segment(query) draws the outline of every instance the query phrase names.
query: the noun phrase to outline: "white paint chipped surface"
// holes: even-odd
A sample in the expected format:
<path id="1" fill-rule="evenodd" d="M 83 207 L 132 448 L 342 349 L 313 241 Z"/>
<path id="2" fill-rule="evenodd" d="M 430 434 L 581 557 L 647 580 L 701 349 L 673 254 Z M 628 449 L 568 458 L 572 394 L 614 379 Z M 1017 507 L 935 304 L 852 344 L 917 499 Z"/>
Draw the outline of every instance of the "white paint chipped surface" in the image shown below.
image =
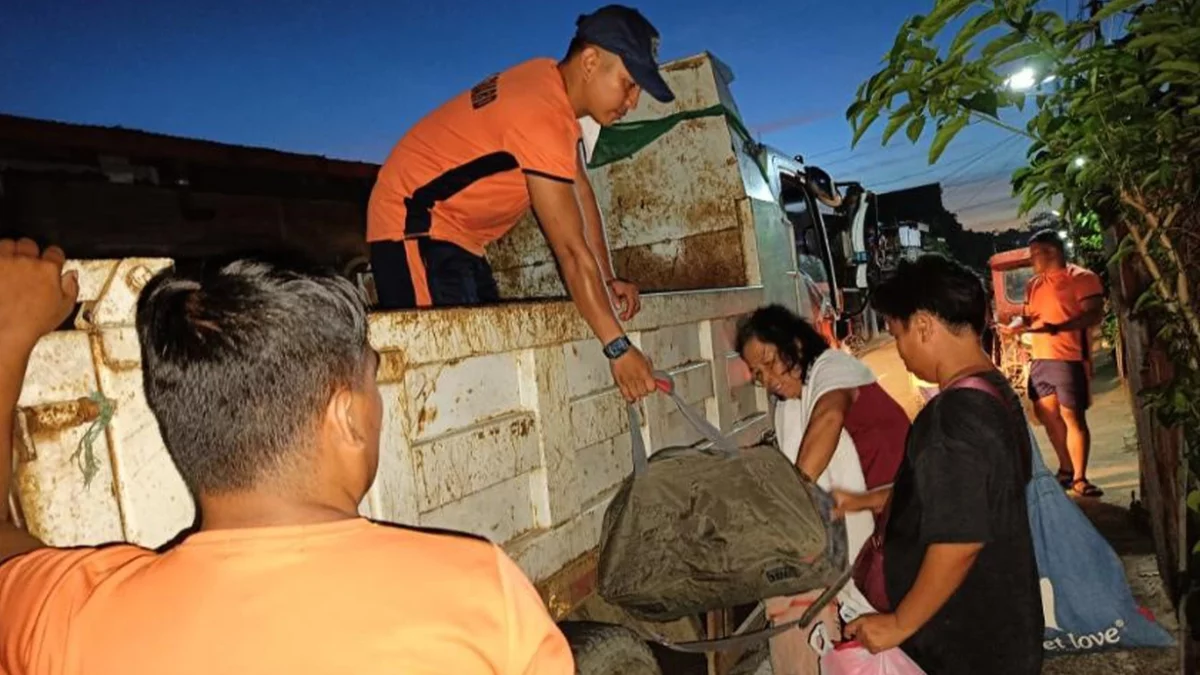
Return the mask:
<path id="1" fill-rule="evenodd" d="M 380 388 L 384 410 L 377 477 L 361 506 L 362 513 L 381 520 L 470 531 L 503 544 L 532 579 L 539 582 L 596 546 L 606 502 L 631 468 L 627 406 L 612 385 L 608 363 L 573 306 L 563 301 L 480 308 L 372 314 L 370 341 L 383 355 L 386 373 Z M 99 392 L 116 405 L 112 422 L 95 444 L 100 471 L 88 489 L 71 456 L 92 420 L 61 417 L 62 428 L 21 434 L 18 445 L 17 486 L 23 513 L 35 532 L 53 544 L 68 545 L 127 540 L 155 547 L 193 522 L 193 505 L 167 454 L 141 390 L 140 355 L 130 312 L 113 310 L 105 325 L 47 335 L 35 349 L 21 401 L 22 421 L 38 411 L 79 409 L 78 400 Z M 732 321 L 760 304 L 761 288 L 648 295 L 642 313 L 627 326 L 631 336 L 661 366 L 672 372 L 682 395 L 729 430 L 731 420 L 747 420 L 747 433 L 760 431 L 766 415 L 751 419 L 758 401 L 751 387 L 734 387 L 729 353 Z M 656 446 L 684 434 L 665 397 L 651 397 L 643 407 L 644 428 L 636 430 Z M 75 265 L 91 274 L 129 274 L 138 264 L 94 261 Z M 116 282 L 88 277 L 89 288 L 99 288 L 94 305 L 131 308 L 132 294 L 106 301 L 103 289 Z"/>

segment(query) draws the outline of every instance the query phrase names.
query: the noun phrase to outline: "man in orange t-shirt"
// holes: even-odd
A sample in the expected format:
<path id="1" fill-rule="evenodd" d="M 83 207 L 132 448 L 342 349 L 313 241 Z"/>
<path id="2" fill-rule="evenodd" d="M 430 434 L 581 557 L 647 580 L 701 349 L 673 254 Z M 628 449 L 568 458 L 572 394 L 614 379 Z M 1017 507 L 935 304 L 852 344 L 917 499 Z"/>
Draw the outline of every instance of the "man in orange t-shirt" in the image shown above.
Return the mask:
<path id="1" fill-rule="evenodd" d="M 1086 411 L 1090 404 L 1090 352 L 1088 332 L 1103 319 L 1104 290 L 1100 278 L 1088 270 L 1066 262 L 1064 242 L 1054 230 L 1044 230 L 1030 240 L 1031 261 L 1036 275 L 1029 282 L 1023 315 L 1001 330 L 1010 333 L 1030 333 L 1032 342 L 1031 364 L 1028 391 L 1037 416 L 1045 428 L 1060 462 L 1058 479 L 1078 496 L 1097 497 L 1103 492 L 1088 481 L 1086 472 L 1090 450 L 1090 431 L 1087 424 Z"/>
<path id="2" fill-rule="evenodd" d="M 603 346 L 622 394 L 631 402 L 655 390 L 650 363 L 625 336 L 612 305 L 621 305 L 621 320 L 630 320 L 641 307 L 637 287 L 615 276 L 599 210 L 580 152 L 581 130 L 578 120 L 588 116 L 607 127 L 636 106 L 642 88 L 663 103 L 674 99 L 657 66 L 658 31 L 636 10 L 611 4 L 577 20 L 577 31 L 564 60 L 534 59 L 488 77 L 420 120 L 397 144 L 382 167 L 369 201 L 367 235 L 378 299 L 383 309 L 469 305 L 499 301 L 497 286 L 484 255 L 486 246 L 508 232 L 531 206 L 551 248 L 571 298 Z"/>
<path id="3" fill-rule="evenodd" d="M 367 342 L 366 307 L 352 284 L 331 273 L 241 260 L 192 278 L 162 273 L 145 287 L 137 311 L 146 397 L 178 470 L 199 505 L 199 530 L 162 554 L 129 544 L 66 549 L 48 548 L 9 522 L 7 499 L 0 502 L 0 674 L 9 675 L 209 675 L 214 673 L 572 675 L 575 667 L 567 644 L 526 577 L 498 547 L 474 537 L 377 524 L 358 517 L 357 506 L 376 476 L 382 405 L 375 379 L 378 358 Z M 32 240 L 0 241 L 0 449 L 0 495 L 8 495 L 15 407 L 30 352 L 40 337 L 57 326 L 72 310 L 78 287 L 73 275 L 62 276 L 62 251 L 40 252 Z"/>

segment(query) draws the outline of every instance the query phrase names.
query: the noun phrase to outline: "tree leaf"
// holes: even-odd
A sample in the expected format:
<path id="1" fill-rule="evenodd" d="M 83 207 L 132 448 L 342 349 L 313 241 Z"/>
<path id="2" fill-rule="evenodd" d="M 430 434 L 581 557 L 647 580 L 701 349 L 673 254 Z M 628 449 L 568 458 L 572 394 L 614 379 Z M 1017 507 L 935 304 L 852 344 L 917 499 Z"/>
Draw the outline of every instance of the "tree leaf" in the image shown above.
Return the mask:
<path id="1" fill-rule="evenodd" d="M 1191 74 L 1200 75 L 1200 63 L 1193 61 L 1175 60 L 1173 61 L 1168 61 L 1155 64 L 1158 69 L 1166 71 L 1166 70 L 1186 72 Z"/>
<path id="2" fill-rule="evenodd" d="M 877 106 L 870 106 L 860 118 L 852 139 L 851 145 L 852 149 L 859 141 L 873 122 L 880 116 L 880 108 Z"/>
<path id="3" fill-rule="evenodd" d="M 1125 235 L 1118 244 L 1116 252 L 1111 256 L 1107 262 L 1108 267 L 1118 265 L 1130 254 L 1136 250 L 1133 241 L 1129 235 Z"/>
<path id="4" fill-rule="evenodd" d="M 1126 49 L 1134 50 L 1138 50 L 1153 46 L 1165 42 L 1172 37 L 1164 33 L 1150 33 L 1152 34 L 1138 36 L 1124 45 Z"/>
<path id="5" fill-rule="evenodd" d="M 993 63 L 994 66 L 1000 66 L 1008 63 L 1026 58 L 1043 53 L 1045 48 L 1040 44 L 1035 42 L 1023 42 L 1011 46 L 995 56 Z"/>
<path id="6" fill-rule="evenodd" d="M 940 124 L 931 145 L 928 157 L 928 161 L 931 165 L 937 162 L 943 152 L 948 144 L 966 125 L 969 118 L 965 113 Z"/>
<path id="7" fill-rule="evenodd" d="M 981 51 L 981 55 L 984 60 L 989 60 L 997 54 L 1023 41 L 1025 37 L 1019 33 L 1011 32 L 994 40 L 983 47 Z"/>
<path id="8" fill-rule="evenodd" d="M 920 31 L 924 36 L 931 38 L 941 31 L 944 26 L 953 18 L 968 8 L 975 0 L 937 0 L 933 11 L 923 19 L 920 25 Z"/>
<path id="9" fill-rule="evenodd" d="M 1117 14 L 1128 10 L 1136 5 L 1140 4 L 1145 0 L 1107 0 L 1096 14 L 1090 19 L 1094 23 L 1099 23 Z"/>
<path id="10" fill-rule="evenodd" d="M 1142 293 L 1137 300 L 1133 308 L 1134 313 L 1140 312 L 1148 308 L 1162 305 L 1162 300 L 1152 286 Z"/>
<path id="11" fill-rule="evenodd" d="M 961 105 L 968 109 L 994 118 L 997 117 L 999 104 L 999 95 L 993 90 L 990 90 L 977 93 L 968 99 L 960 101 Z"/>
<path id="12" fill-rule="evenodd" d="M 968 21 L 954 38 L 949 49 L 952 53 L 959 47 L 967 44 L 978 35 L 984 31 L 999 24 L 1002 19 L 998 12 L 991 10 L 977 16 Z"/>
<path id="13" fill-rule="evenodd" d="M 924 115 L 917 115 L 910 120 L 906 129 L 906 134 L 911 143 L 916 143 L 920 137 L 926 122 L 926 119 Z"/>
<path id="14" fill-rule="evenodd" d="M 912 112 L 910 106 L 905 106 L 910 108 L 908 111 L 903 108 L 892 113 L 884 130 L 882 136 L 882 145 L 887 145 L 891 138 L 908 120 L 911 116 Z"/>

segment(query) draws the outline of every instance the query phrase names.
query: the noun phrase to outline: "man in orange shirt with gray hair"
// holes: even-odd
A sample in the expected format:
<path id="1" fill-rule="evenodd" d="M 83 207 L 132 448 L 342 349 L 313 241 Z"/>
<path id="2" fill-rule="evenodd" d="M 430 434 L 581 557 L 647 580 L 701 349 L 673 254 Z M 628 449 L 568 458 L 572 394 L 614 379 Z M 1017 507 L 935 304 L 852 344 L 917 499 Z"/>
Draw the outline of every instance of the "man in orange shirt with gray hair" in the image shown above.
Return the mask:
<path id="1" fill-rule="evenodd" d="M 171 457 L 199 507 L 199 530 L 162 553 L 123 543 L 100 547 L 50 548 L 8 521 L 8 500 L 15 408 L 30 352 L 40 337 L 57 326 L 72 311 L 78 287 L 73 275 L 62 275 L 63 252 L 54 248 L 41 253 L 33 241 L 0 240 L 0 497 L 0 653 L 0 673 L 7 675 L 208 675 L 217 673 L 535 675 L 574 675 L 570 648 L 528 580 L 498 546 L 474 537 L 373 523 L 358 516 L 358 506 L 376 476 L 383 407 L 376 379 L 378 356 L 368 344 L 366 305 L 350 283 L 331 271 L 242 260 L 189 277 L 165 271 L 145 286 L 136 310 L 146 395 Z"/>
<path id="2" fill-rule="evenodd" d="M 1023 315 L 1001 330 L 1010 334 L 1030 333 L 1032 341 L 1032 361 L 1027 389 L 1037 416 L 1045 428 L 1060 462 L 1058 480 L 1078 496 L 1099 497 L 1103 492 L 1087 479 L 1087 467 L 1090 450 L 1090 434 L 1085 413 L 1090 405 L 1090 350 L 1088 332 L 1103 319 L 1104 290 L 1100 278 L 1089 270 L 1067 263 L 1065 244 L 1056 231 L 1046 230 L 1034 235 L 1030 241 L 1030 254 L 1035 275 L 1029 282 Z"/>
<path id="3" fill-rule="evenodd" d="M 581 18 L 564 60 L 534 59 L 488 77 L 420 120 L 396 145 L 381 170 L 369 202 L 367 235 L 378 298 L 384 310 L 498 302 L 499 292 L 484 254 L 486 246 L 506 234 L 532 206 L 559 266 L 568 293 L 602 345 L 621 393 L 631 402 L 654 391 L 651 363 L 626 337 L 613 307 L 614 300 L 621 308 L 621 320 L 631 319 L 641 307 L 636 285 L 615 276 L 599 210 L 580 152 L 581 129 L 578 120 L 589 116 L 603 127 L 614 123 L 635 107 L 643 89 L 662 103 L 675 98 L 657 68 L 658 31 L 635 9 L 611 4 Z"/>

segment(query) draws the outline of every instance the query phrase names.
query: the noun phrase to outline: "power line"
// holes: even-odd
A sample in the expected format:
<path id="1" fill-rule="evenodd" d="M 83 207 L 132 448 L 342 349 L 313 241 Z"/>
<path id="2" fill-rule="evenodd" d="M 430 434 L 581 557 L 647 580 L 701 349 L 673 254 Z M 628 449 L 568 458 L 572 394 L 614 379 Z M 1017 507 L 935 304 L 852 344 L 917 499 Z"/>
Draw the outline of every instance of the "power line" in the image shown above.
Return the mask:
<path id="1" fill-rule="evenodd" d="M 883 187 L 899 183 L 907 182 L 919 177 L 931 174 L 937 171 L 946 169 L 951 166 L 962 165 L 956 171 L 936 181 L 941 183 L 948 177 L 959 175 L 968 168 L 990 153 L 1014 139 L 1006 136 L 1000 143 L 987 147 L 972 155 L 954 160 L 941 165 L 935 164 L 923 171 L 911 174 L 871 186 L 873 190 L 877 192 Z"/>

